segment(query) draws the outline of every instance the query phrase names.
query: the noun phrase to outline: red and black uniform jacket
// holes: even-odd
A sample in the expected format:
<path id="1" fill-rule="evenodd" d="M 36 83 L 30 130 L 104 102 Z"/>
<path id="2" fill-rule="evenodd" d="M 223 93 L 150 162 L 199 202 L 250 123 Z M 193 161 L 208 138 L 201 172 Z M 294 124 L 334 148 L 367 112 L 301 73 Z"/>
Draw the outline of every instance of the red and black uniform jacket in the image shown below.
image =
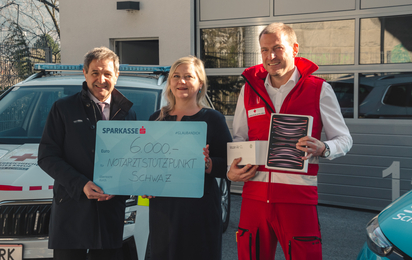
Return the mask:
<path id="1" fill-rule="evenodd" d="M 263 201 L 270 203 L 295 203 L 316 205 L 318 200 L 317 187 L 317 182 L 318 164 L 309 164 L 307 173 L 288 171 L 281 171 L 269 169 L 263 166 L 259 167 L 257 175 L 243 186 L 243 197 Z M 279 113 L 286 114 L 307 115 L 313 117 L 312 137 L 320 139 L 322 128 L 322 124 L 320 110 L 320 94 L 324 80 L 320 78 L 310 75 L 319 68 L 317 65 L 306 59 L 302 58 L 295 58 L 295 65 L 301 75 L 300 79 L 284 100 Z M 262 140 L 268 140 L 270 124 L 270 119 L 272 111 L 276 113 L 274 106 L 266 90 L 264 83 L 268 73 L 264 68 L 262 64 L 247 68 L 242 74 L 246 81 L 244 92 L 244 102 L 248 124 L 248 131 L 249 141 Z M 263 111 L 264 108 L 264 113 L 253 113 L 254 110 Z"/>

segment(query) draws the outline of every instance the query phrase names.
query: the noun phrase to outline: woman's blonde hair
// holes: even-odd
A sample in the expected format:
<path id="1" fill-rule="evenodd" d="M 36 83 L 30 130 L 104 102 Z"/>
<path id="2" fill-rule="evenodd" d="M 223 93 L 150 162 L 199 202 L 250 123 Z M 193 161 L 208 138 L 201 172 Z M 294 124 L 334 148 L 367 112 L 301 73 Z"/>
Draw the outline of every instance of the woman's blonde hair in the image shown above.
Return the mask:
<path id="1" fill-rule="evenodd" d="M 176 104 L 176 100 L 171 90 L 171 80 L 175 71 L 176 71 L 177 67 L 183 64 L 190 64 L 194 66 L 195 73 L 199 80 L 200 84 L 203 85 L 199 93 L 197 94 L 196 99 L 197 104 L 199 107 L 203 107 L 207 104 L 206 100 L 207 86 L 207 79 L 203 62 L 196 57 L 190 55 L 190 56 L 183 57 L 174 62 L 170 69 L 167 81 L 167 86 L 164 94 L 167 102 L 166 106 L 162 107 L 158 118 L 156 120 L 162 120 L 174 109 Z"/>

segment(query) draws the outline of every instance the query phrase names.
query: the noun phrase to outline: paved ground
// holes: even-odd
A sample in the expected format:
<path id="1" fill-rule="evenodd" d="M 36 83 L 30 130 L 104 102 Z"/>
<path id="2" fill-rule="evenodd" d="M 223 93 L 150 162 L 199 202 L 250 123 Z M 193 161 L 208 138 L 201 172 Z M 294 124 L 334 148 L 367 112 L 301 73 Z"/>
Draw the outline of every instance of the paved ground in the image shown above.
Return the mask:
<path id="1" fill-rule="evenodd" d="M 324 205 L 320 205 L 318 208 L 323 240 L 323 259 L 328 260 L 355 260 L 359 251 L 365 242 L 365 226 L 371 218 L 373 218 L 378 212 L 335 207 Z M 239 219 L 241 200 L 241 196 L 236 194 L 231 194 L 232 201 L 230 222 L 227 230 L 223 235 L 223 260 L 237 260 L 237 253 L 235 235 Z M 285 260 L 280 246 L 278 246 L 276 260 Z"/>

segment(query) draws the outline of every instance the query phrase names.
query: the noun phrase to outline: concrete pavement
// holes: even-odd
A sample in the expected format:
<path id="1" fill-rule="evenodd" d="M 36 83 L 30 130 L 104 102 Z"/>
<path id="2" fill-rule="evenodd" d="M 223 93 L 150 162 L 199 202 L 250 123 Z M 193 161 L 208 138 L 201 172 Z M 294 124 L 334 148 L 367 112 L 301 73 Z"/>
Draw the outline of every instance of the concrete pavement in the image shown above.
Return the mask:
<path id="1" fill-rule="evenodd" d="M 319 205 L 318 210 L 322 233 L 323 245 L 323 260 L 355 260 L 357 255 L 364 243 L 366 238 L 365 227 L 369 220 L 380 212 L 374 211 L 369 211 L 330 206 L 326 205 Z M 237 253 L 235 233 L 236 233 L 239 220 L 241 201 L 241 196 L 237 194 L 231 194 L 231 213 L 229 226 L 227 230 L 223 235 L 223 260 L 237 260 Z M 276 256 L 276 260 L 285 260 L 281 247 L 278 245 Z"/>

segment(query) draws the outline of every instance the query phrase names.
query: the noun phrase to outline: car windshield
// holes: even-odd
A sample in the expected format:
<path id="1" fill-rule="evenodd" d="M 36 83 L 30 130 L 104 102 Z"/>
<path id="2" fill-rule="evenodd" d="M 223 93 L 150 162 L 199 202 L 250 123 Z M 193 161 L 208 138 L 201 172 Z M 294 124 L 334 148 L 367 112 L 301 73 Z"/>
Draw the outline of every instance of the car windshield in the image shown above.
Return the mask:
<path id="1" fill-rule="evenodd" d="M 0 143 L 9 144 L 39 143 L 47 117 L 53 103 L 57 100 L 64 97 L 72 95 L 80 91 L 80 86 L 26 86 L 24 87 L 15 87 L 1 98 L 0 103 Z M 134 103 L 132 109 L 136 112 L 138 120 L 147 120 L 151 114 L 159 108 L 160 104 L 161 90 L 135 88 L 115 87 L 125 96 Z"/>

